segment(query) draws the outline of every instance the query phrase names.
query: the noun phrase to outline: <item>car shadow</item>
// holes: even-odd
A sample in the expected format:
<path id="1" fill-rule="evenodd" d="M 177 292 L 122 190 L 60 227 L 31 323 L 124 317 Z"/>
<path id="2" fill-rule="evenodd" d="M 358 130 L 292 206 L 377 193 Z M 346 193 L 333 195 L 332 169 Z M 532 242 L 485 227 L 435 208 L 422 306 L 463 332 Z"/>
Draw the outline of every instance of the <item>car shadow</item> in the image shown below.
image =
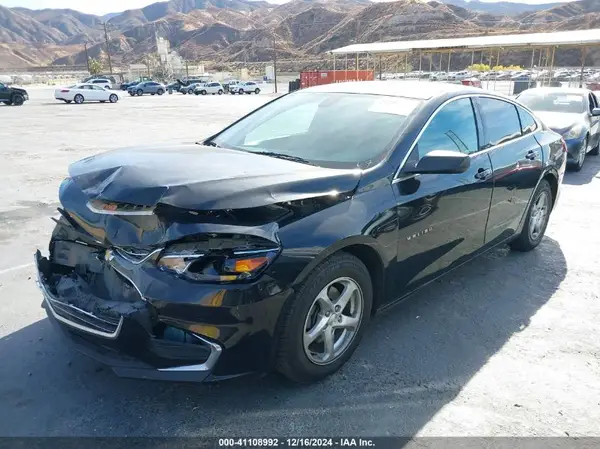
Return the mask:
<path id="1" fill-rule="evenodd" d="M 414 436 L 446 405 L 455 399 L 464 387 L 512 337 L 527 328 L 536 312 L 547 303 L 566 276 L 567 264 L 558 242 L 546 237 L 538 249 L 529 253 L 513 253 L 504 246 L 491 251 L 422 289 L 407 300 L 375 317 L 353 358 L 337 373 L 320 383 L 296 387 L 277 375 L 245 377 L 214 384 L 181 384 L 120 379 L 109 370 L 69 348 L 46 318 L 0 339 L 0 435 L 69 436 L 258 436 L 293 435 Z"/>
<path id="2" fill-rule="evenodd" d="M 569 185 L 582 185 L 590 183 L 595 178 L 600 176 L 600 156 L 594 156 L 587 154 L 584 165 L 580 172 L 567 171 L 562 182 Z"/>

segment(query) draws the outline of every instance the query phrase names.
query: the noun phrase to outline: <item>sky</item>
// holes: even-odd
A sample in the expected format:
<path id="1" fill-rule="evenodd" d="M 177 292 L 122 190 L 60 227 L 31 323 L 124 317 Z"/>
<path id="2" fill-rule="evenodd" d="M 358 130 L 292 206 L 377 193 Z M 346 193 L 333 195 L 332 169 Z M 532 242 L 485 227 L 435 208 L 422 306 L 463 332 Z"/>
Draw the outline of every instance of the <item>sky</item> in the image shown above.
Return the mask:
<path id="1" fill-rule="evenodd" d="M 67 8 L 77 10 L 85 13 L 101 15 L 116 12 L 120 12 L 129 9 L 141 8 L 157 1 L 158 0 L 0 0 L 0 5 L 10 7 L 14 7 L 18 6 L 33 9 L 56 8 Z M 548 3 L 554 1 L 562 1 L 560 0 L 509 0 L 520 3 L 539 4 Z M 284 3 L 286 0 L 269 0 L 273 3 Z M 499 0 L 480 0 L 486 2 L 494 2 Z M 574 0 L 561 0 L 564 1 L 576 1 Z"/>

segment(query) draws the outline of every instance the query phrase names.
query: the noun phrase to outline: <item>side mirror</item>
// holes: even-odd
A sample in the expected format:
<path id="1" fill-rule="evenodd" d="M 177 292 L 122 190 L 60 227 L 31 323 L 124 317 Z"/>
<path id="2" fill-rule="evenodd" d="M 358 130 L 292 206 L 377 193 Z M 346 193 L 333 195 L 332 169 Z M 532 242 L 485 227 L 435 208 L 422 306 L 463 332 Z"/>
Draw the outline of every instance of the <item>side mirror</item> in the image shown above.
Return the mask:
<path id="1" fill-rule="evenodd" d="M 597 117 L 599 117 L 600 115 L 600 108 L 594 108 L 592 111 L 592 116 Z"/>
<path id="2" fill-rule="evenodd" d="M 412 174 L 458 174 L 463 173 L 469 169 L 470 165 L 470 157 L 466 154 L 455 151 L 443 150 L 435 150 L 430 152 L 420 159 L 415 168 L 403 169 L 403 173 Z"/>

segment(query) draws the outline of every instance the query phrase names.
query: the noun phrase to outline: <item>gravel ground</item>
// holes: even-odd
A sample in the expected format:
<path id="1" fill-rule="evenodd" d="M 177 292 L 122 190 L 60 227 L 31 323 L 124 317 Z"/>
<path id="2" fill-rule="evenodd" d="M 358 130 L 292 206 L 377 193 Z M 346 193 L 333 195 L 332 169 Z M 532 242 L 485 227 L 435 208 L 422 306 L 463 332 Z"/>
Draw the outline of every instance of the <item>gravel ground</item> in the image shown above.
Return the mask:
<path id="1" fill-rule="evenodd" d="M 581 173 L 567 173 L 561 199 L 541 247 L 529 254 L 515 254 L 502 247 L 446 276 L 375 319 L 355 355 L 340 372 L 322 383 L 303 387 L 292 386 L 274 375 L 248 378 L 211 385 L 173 384 L 119 379 L 108 370 L 65 346 L 46 321 L 30 261 L 37 246 L 45 250 L 53 224 L 49 219 L 57 204 L 57 188 L 70 162 L 114 147 L 163 142 L 192 142 L 215 131 L 269 99 L 270 95 L 205 97 L 175 95 L 159 97 L 125 98 L 117 104 L 67 105 L 53 101 L 51 89 L 31 89 L 32 100 L 20 108 L 0 107 L 0 163 L 4 183 L 0 206 L 0 436 L 107 436 L 116 435 L 207 436 L 339 435 L 516 436 L 600 436 L 600 181 L 600 158 L 589 156 Z"/>

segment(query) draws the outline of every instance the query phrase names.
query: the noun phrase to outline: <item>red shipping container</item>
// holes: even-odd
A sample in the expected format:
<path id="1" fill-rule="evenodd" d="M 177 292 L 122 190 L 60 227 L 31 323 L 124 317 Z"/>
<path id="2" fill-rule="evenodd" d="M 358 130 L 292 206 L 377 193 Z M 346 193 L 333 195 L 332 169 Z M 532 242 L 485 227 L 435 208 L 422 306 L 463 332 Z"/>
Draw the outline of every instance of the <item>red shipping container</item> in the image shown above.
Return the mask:
<path id="1" fill-rule="evenodd" d="M 300 88 L 305 88 L 319 85 L 330 84 L 335 82 L 360 81 L 371 81 L 375 78 L 373 70 L 335 70 L 337 71 L 330 70 L 325 71 L 305 71 L 301 72 L 300 77 L 301 83 Z"/>

